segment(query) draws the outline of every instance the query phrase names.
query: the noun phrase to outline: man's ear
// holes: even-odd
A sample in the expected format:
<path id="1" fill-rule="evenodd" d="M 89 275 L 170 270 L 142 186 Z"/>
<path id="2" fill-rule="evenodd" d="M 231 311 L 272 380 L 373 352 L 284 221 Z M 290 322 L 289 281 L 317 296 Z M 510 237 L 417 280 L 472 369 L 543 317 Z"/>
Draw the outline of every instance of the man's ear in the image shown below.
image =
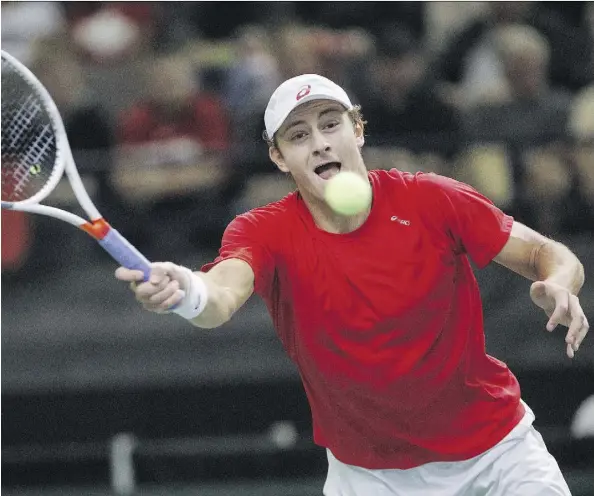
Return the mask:
<path id="1" fill-rule="evenodd" d="M 363 147 L 365 141 L 364 136 L 364 132 L 363 128 L 360 124 L 356 123 L 355 126 L 355 130 L 356 142 L 358 147 L 361 148 Z"/>
<path id="2" fill-rule="evenodd" d="M 274 146 L 269 146 L 269 156 L 273 163 L 277 166 L 279 170 L 285 173 L 290 172 L 285 163 L 284 158 L 278 147 Z"/>

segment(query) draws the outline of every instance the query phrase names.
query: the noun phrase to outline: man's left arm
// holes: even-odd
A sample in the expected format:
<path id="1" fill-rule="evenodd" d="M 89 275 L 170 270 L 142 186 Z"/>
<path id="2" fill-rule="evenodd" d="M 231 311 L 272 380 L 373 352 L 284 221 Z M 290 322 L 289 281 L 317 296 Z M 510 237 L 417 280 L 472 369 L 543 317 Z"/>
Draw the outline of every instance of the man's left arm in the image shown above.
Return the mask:
<path id="1" fill-rule="evenodd" d="M 565 340 L 567 344 L 567 355 L 572 359 L 588 331 L 589 325 L 577 296 L 584 282 L 584 269 L 577 257 L 565 246 L 546 237 L 520 223 L 514 221 L 509 239 L 494 261 L 535 282 L 531 285 L 530 294 L 532 301 L 546 312 L 549 319 L 546 327 L 548 331 L 552 331 L 560 324 L 568 327 L 568 332 Z"/>

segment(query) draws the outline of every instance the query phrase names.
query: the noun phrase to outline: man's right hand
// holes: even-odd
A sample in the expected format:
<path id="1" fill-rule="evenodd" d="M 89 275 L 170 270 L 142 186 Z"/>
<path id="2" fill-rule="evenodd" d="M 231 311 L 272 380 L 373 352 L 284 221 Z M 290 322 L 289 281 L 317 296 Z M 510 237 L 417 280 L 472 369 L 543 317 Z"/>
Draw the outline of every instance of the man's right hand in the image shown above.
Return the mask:
<path id="1" fill-rule="evenodd" d="M 118 280 L 125 281 L 130 283 L 130 288 L 134 293 L 136 298 L 143 306 L 147 310 L 158 313 L 167 313 L 182 301 L 187 291 L 190 282 L 186 271 L 181 267 L 170 262 L 159 262 L 151 264 L 151 272 L 148 280 L 144 281 L 144 275 L 141 271 L 128 269 L 120 266 L 115 272 L 115 276 Z"/>

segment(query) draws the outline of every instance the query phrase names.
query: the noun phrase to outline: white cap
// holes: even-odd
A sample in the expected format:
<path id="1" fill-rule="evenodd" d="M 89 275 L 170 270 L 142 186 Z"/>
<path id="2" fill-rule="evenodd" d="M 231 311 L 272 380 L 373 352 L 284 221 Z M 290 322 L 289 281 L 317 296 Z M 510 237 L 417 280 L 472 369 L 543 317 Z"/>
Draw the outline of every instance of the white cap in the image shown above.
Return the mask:
<path id="1" fill-rule="evenodd" d="M 346 92 L 339 86 L 327 78 L 314 74 L 304 74 L 287 80 L 282 83 L 274 92 L 270 99 L 265 112 L 264 118 L 266 130 L 268 137 L 272 138 L 274 134 L 282 125 L 285 120 L 293 109 L 300 105 L 313 100 L 327 99 L 339 102 L 349 110 L 354 108 Z"/>

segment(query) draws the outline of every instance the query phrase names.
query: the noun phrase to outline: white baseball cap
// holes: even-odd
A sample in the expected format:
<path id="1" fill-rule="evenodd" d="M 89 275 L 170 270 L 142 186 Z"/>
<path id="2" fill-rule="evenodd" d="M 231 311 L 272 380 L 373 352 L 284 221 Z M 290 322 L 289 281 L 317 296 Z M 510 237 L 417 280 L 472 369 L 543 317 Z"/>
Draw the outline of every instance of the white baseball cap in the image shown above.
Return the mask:
<path id="1" fill-rule="evenodd" d="M 265 113 L 264 118 L 266 130 L 268 137 L 272 138 L 274 134 L 282 125 L 285 120 L 293 109 L 300 105 L 313 100 L 327 99 L 339 102 L 349 110 L 354 108 L 346 92 L 339 86 L 330 80 L 322 76 L 315 74 L 304 74 L 284 81 L 274 92 L 269 101 Z"/>

